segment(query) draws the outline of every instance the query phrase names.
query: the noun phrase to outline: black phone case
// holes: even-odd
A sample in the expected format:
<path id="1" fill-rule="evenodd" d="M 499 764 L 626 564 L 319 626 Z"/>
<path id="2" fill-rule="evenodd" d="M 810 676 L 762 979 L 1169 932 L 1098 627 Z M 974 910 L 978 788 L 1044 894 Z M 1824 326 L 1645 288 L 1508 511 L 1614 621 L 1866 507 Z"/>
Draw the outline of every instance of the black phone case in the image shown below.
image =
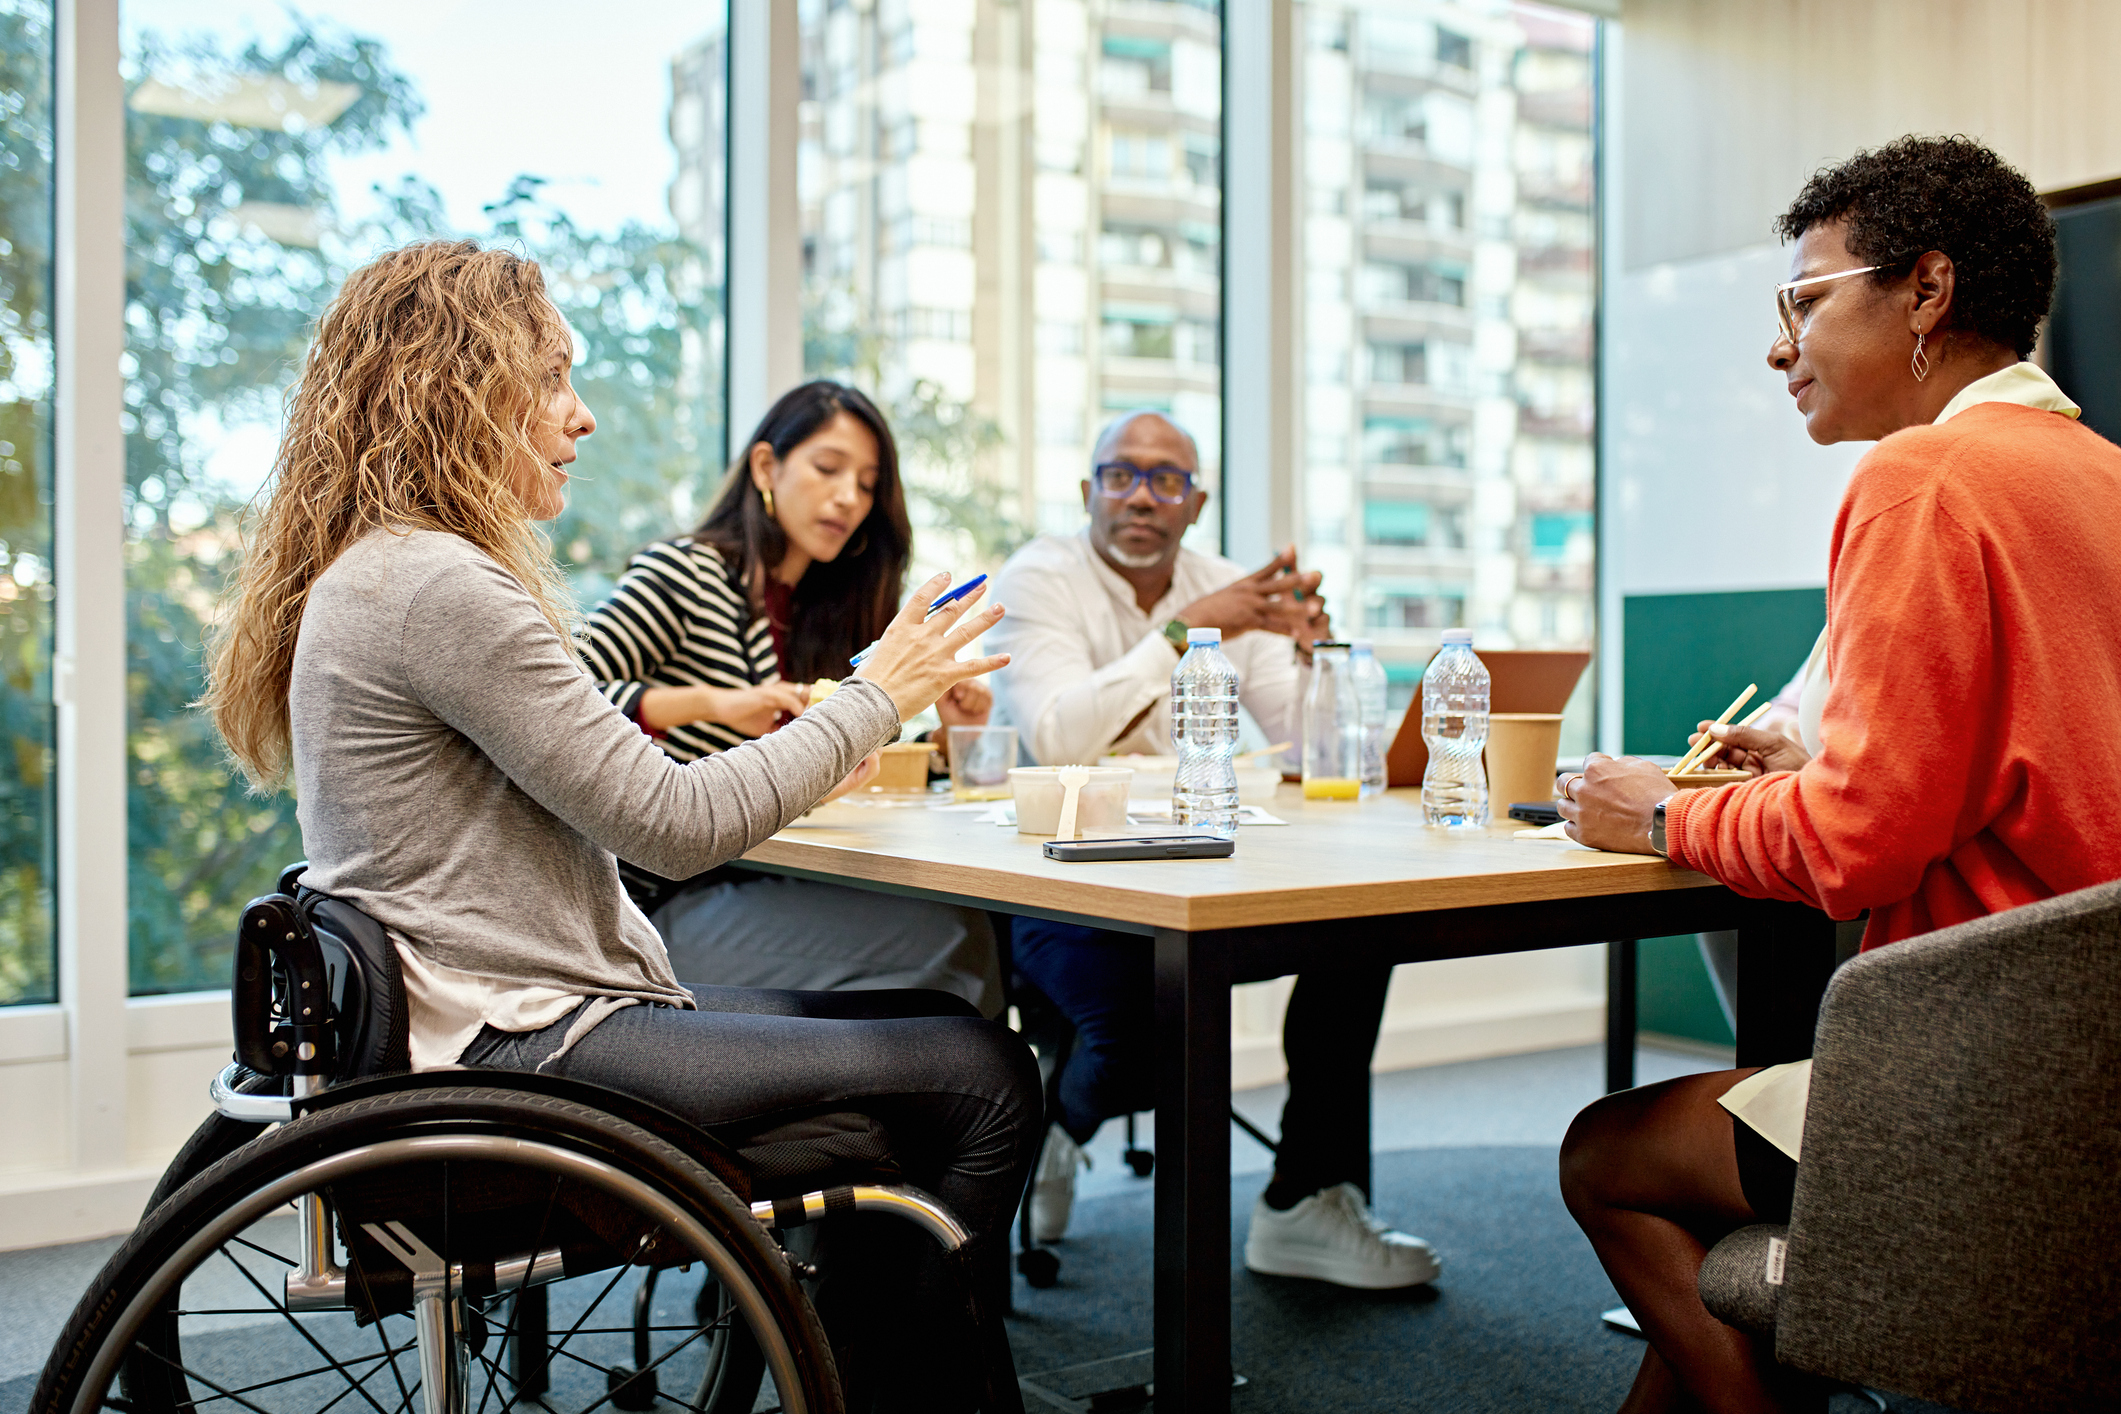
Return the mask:
<path id="1" fill-rule="evenodd" d="M 1119 860 L 1228 857 L 1234 853 L 1234 841 L 1208 836 L 1164 836 L 1156 837 L 1102 840 L 1048 841 L 1043 848 L 1045 856 L 1062 862 L 1085 862 Z"/>
<path id="2" fill-rule="evenodd" d="M 1558 808 L 1551 803 L 1541 802 L 1521 802 L 1510 805 L 1507 813 L 1510 818 L 1541 826 L 1557 823 L 1561 818 Z"/>

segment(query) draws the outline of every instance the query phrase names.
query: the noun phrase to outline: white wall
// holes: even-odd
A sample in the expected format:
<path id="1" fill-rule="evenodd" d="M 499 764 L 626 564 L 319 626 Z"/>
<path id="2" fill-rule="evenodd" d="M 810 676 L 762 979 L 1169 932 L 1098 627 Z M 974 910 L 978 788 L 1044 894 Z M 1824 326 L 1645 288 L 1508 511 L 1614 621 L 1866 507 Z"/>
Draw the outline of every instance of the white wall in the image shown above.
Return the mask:
<path id="1" fill-rule="evenodd" d="M 1812 442 L 1787 393 L 1784 378 L 1764 362 L 1774 323 L 1773 288 L 1787 277 L 1787 250 L 1770 243 L 1723 254 L 1624 271 L 1609 294 L 1606 513 L 1613 521 L 1608 580 L 1623 595 L 1791 588 L 1824 584 L 1832 523 L 1849 474 L 1869 443 L 1822 447 Z"/>
<path id="2" fill-rule="evenodd" d="M 1395 968 L 1372 1069 L 1379 1073 L 1492 1056 L 1595 1043 L 1604 1039 L 1606 1009 L 1604 948 L 1592 946 L 1408 965 Z M 1281 1025 L 1293 977 L 1232 989 L 1232 1085 L 1237 1090 L 1279 1082 L 1287 1076 L 1281 1049 Z"/>
<path id="3" fill-rule="evenodd" d="M 228 999 L 224 992 L 138 999 L 126 1004 L 124 1027 L 124 1134 L 111 1163 L 78 1164 L 70 1081 L 72 1062 L 65 1012 L 59 1007 L 0 1008 L 0 1251 L 129 1230 L 168 1159 L 210 1111 L 206 1090 L 209 1078 L 228 1061 L 230 1052 Z"/>
<path id="4" fill-rule="evenodd" d="M 1771 239 L 1771 223 L 1812 170 L 1904 134 L 1964 133 L 1989 143 L 2044 192 L 2121 176 L 2121 87 L 2113 73 L 2121 48 L 2121 5 L 2111 0 L 1625 0 L 1624 153 L 1631 172 L 1620 222 L 1627 268 L 1740 250 Z"/>

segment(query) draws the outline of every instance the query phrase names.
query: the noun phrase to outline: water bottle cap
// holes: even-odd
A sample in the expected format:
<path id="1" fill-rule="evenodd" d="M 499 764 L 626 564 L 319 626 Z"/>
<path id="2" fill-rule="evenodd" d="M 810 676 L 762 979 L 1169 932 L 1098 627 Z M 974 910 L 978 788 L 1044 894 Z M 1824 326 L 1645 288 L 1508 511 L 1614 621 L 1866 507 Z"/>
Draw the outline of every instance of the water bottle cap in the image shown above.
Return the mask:
<path id="1" fill-rule="evenodd" d="M 1215 627 L 1202 627 L 1200 628 L 1188 628 L 1187 639 L 1189 646 L 1203 644 L 1219 645 L 1222 640 L 1222 629 Z"/>
<path id="2" fill-rule="evenodd" d="M 1443 630 L 1441 636 L 1442 645 L 1471 645 L 1474 635 L 1472 630 L 1468 628 L 1453 628 Z"/>

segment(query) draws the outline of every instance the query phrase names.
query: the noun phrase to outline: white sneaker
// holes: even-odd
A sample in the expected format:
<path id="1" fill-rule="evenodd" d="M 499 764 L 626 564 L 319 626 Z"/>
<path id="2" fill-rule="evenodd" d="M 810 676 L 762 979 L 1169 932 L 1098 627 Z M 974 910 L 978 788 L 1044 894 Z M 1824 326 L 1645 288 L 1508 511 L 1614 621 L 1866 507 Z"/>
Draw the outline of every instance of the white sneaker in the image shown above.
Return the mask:
<path id="1" fill-rule="evenodd" d="M 1245 1267 L 1256 1273 L 1313 1279 L 1360 1289 L 1394 1289 L 1432 1282 L 1441 1271 L 1440 1259 L 1427 1241 L 1389 1228 L 1371 1214 L 1359 1187 L 1345 1182 L 1301 1200 L 1287 1211 L 1275 1211 L 1262 1198 L 1255 1203 L 1245 1250 Z"/>
<path id="2" fill-rule="evenodd" d="M 1034 1241 L 1041 1244 L 1064 1239 L 1072 1214 L 1078 1170 L 1089 1166 L 1089 1160 L 1082 1150 L 1060 1125 L 1052 1124 L 1049 1132 L 1031 1188 L 1031 1226 Z"/>

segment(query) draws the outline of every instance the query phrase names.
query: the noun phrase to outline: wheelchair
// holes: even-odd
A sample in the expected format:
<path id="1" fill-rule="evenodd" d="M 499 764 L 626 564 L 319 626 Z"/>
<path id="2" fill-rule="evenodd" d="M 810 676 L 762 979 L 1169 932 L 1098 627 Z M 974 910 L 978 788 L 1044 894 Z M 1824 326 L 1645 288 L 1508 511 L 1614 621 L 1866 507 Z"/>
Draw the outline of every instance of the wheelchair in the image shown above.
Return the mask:
<path id="1" fill-rule="evenodd" d="M 783 1414 L 837 1414 L 846 1407 L 832 1349 L 805 1286 L 818 1276 L 798 1227 L 866 1211 L 908 1220 L 940 1245 L 961 1281 L 966 1231 L 940 1203 L 898 1179 L 883 1129 L 862 1114 L 816 1114 L 761 1130 L 708 1133 L 655 1106 L 607 1089 L 548 1075 L 467 1068 L 410 1072 L 406 1004 L 394 950 L 380 924 L 347 903 L 299 886 L 300 863 L 242 913 L 232 989 L 236 1058 L 210 1085 L 215 1110 L 164 1173 L 137 1228 L 89 1287 L 51 1355 L 29 1407 L 38 1414 L 511 1414 L 520 1404 L 587 1414 L 603 1408 L 749 1414 L 768 1379 Z M 990 1377 L 984 1408 L 1021 1410 L 1019 1391 Z"/>

